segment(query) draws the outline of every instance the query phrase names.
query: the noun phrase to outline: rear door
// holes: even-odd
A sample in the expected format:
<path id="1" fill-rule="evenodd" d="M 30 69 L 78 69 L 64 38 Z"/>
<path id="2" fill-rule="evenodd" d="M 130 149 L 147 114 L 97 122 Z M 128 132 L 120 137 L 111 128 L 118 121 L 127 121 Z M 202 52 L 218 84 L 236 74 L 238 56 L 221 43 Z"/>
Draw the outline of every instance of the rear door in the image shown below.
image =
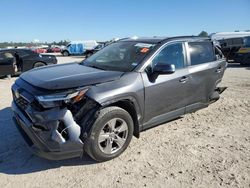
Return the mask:
<path id="1" fill-rule="evenodd" d="M 15 64 L 15 59 L 13 55 L 11 53 L 7 52 L 0 52 L 0 76 L 11 75 L 12 75 L 15 73 L 15 69 L 14 66 L 15 68 L 14 62 Z"/>
<path id="2" fill-rule="evenodd" d="M 201 42 L 189 42 L 185 43 L 186 48 L 188 56 L 188 61 L 189 83 L 187 100 L 188 102 L 186 112 L 194 111 L 200 108 L 207 106 L 210 97 L 214 91 L 217 85 L 221 80 L 225 70 L 226 66 L 226 62 L 224 58 L 221 58 L 215 54 L 215 47 L 211 41 L 203 41 Z"/>

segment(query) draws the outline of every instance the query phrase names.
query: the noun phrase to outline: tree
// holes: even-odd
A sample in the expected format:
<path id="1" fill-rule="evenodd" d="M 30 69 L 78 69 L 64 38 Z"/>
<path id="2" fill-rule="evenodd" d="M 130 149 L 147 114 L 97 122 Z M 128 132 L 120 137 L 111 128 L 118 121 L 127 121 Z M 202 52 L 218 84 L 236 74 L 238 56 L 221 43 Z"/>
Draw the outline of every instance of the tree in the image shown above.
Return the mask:
<path id="1" fill-rule="evenodd" d="M 207 37 L 208 35 L 209 34 L 205 31 L 203 31 L 197 36 L 203 37 Z"/>

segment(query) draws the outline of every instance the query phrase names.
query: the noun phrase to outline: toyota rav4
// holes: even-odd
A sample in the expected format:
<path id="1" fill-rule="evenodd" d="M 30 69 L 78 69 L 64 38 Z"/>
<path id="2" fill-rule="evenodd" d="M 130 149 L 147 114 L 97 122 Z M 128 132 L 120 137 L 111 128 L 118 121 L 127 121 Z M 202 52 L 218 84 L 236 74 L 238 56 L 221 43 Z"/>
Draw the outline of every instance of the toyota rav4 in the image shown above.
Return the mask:
<path id="1" fill-rule="evenodd" d="M 22 74 L 12 87 L 13 99 L 12 107 L 16 124 L 32 151 L 38 155 L 50 159 L 64 159 L 74 157 L 81 157 L 85 152 L 96 161 L 105 161 L 117 157 L 128 147 L 133 135 L 139 137 L 140 132 L 157 125 L 161 124 L 206 107 L 213 102 L 219 99 L 220 93 L 224 91 L 225 87 L 218 87 L 218 84 L 222 79 L 227 63 L 219 49 L 214 46 L 212 41 L 208 38 L 186 36 L 182 37 L 158 38 L 141 38 L 125 39 L 109 45 L 80 63 L 71 63 L 38 68 Z"/>

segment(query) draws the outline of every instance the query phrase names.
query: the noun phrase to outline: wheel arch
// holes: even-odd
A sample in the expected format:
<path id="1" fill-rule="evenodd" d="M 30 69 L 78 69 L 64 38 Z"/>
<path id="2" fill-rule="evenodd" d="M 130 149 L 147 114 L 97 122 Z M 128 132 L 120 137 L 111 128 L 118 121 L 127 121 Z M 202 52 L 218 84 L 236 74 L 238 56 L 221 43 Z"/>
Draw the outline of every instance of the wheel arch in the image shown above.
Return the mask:
<path id="1" fill-rule="evenodd" d="M 43 61 L 37 61 L 33 63 L 33 69 L 35 66 L 35 64 L 39 63 L 43 63 L 46 67 L 47 63 Z"/>
<path id="2" fill-rule="evenodd" d="M 133 135 L 138 138 L 139 138 L 140 134 L 140 125 L 138 119 L 139 119 L 141 115 L 137 108 L 135 106 L 136 104 L 130 99 L 117 99 L 119 100 L 115 100 L 108 102 L 106 102 L 105 105 L 101 105 L 104 107 L 102 108 L 113 106 L 119 107 L 123 109 L 129 113 L 132 118 L 134 125 L 134 131 Z"/>
<path id="3" fill-rule="evenodd" d="M 102 104 L 88 97 L 86 102 L 83 107 L 79 110 L 78 115 L 74 116 L 76 122 L 80 125 L 81 125 L 81 135 L 80 137 L 83 142 L 85 141 L 91 131 L 91 130 L 96 119 L 99 114 L 100 110 L 109 107 L 113 106 L 121 108 L 128 112 L 132 118 L 134 125 L 134 130 L 133 135 L 138 138 L 139 138 L 140 132 L 140 128 L 139 119 L 141 116 L 140 112 L 137 111 L 135 105 L 133 101 L 127 98 L 120 99 L 109 101 L 105 102 L 107 103 L 102 103 Z"/>

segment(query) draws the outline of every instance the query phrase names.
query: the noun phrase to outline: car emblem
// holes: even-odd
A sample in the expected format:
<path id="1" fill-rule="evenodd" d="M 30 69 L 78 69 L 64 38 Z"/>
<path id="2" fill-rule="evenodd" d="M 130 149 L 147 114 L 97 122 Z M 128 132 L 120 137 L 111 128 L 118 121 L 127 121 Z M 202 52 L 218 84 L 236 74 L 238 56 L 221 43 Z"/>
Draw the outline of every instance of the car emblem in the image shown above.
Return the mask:
<path id="1" fill-rule="evenodd" d="M 19 98 L 20 96 L 19 91 L 17 89 L 14 93 L 16 98 Z"/>

